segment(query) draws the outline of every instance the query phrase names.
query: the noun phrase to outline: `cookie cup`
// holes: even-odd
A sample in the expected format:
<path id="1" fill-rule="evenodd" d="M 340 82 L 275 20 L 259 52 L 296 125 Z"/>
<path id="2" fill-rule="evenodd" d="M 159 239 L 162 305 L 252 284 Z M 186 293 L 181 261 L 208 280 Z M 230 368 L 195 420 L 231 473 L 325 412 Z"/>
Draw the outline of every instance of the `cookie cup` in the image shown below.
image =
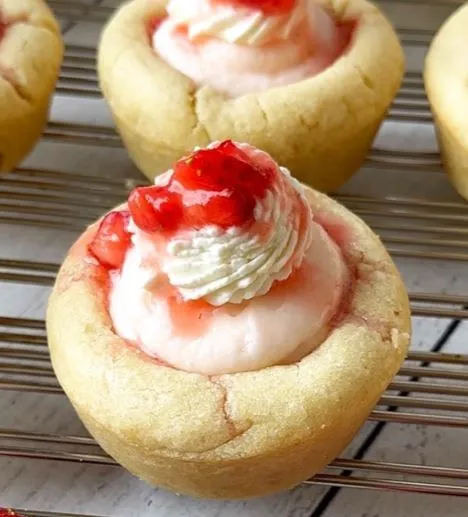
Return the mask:
<path id="1" fill-rule="evenodd" d="M 466 49 L 468 45 L 468 3 L 452 15 L 439 31 L 432 43 L 426 59 L 424 73 L 425 87 L 434 117 L 443 163 L 451 181 L 461 196 L 468 200 L 468 68 L 466 60 Z"/>
<path id="2" fill-rule="evenodd" d="M 0 171 L 5 172 L 9 171 L 28 155 L 40 137 L 47 121 L 50 99 L 55 87 L 63 55 L 63 44 L 59 26 L 51 11 L 42 0 L 3 0 L 0 15 L 0 21 L 6 25 L 6 30 L 0 42 Z"/>
<path id="3" fill-rule="evenodd" d="M 403 53 L 397 37 L 389 22 L 377 8 L 364 0 L 324 1 L 338 19 L 359 19 L 350 49 L 331 66 L 319 75 L 288 86 L 273 88 L 268 91 L 231 98 L 207 86 L 197 87 L 194 82 L 163 61 L 152 48 L 148 31 L 151 21 L 165 15 L 166 0 L 133 0 L 122 7 L 111 20 L 103 32 L 99 48 L 98 69 L 102 91 L 112 111 L 117 128 L 135 164 L 151 179 L 171 166 L 181 155 L 197 146 L 204 146 L 214 140 L 232 139 L 247 142 L 268 152 L 302 181 L 322 191 L 334 190 L 348 180 L 360 166 L 400 85 L 404 66 Z M 321 163 L 319 168 L 310 165 Z"/>
<path id="4" fill-rule="evenodd" d="M 47 120 L 50 100 L 54 90 L 63 56 L 63 44 L 59 26 L 51 11 L 43 0 L 3 0 L 0 12 L 0 23 L 7 25 L 4 34 L 0 41 L 0 171 L 6 172 L 12 169 L 28 155 L 40 137 Z"/>
<path id="5" fill-rule="evenodd" d="M 228 499 L 259 496 L 290 488 L 313 475 L 339 454 L 362 425 L 405 358 L 409 341 L 410 319 L 408 298 L 400 276 L 380 241 L 362 221 L 334 201 L 307 188 L 307 194 L 316 214 L 340 245 L 354 278 L 354 284 L 328 338 L 313 352 L 296 364 L 276 366 L 253 372 L 209 377 L 177 370 L 159 363 L 125 342 L 114 332 L 107 308 L 106 294 L 107 272 L 86 256 L 87 244 L 96 230 L 96 225 L 89 228 L 71 250 L 60 271 L 48 306 L 47 327 L 52 363 L 59 381 L 85 425 L 105 451 L 131 472 L 149 483 L 191 496 Z"/>

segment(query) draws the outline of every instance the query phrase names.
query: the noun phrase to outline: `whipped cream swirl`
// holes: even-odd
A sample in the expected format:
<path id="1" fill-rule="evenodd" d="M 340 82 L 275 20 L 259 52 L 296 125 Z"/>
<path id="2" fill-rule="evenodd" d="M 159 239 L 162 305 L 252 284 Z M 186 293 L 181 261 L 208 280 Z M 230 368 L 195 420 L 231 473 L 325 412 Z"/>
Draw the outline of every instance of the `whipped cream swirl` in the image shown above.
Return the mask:
<path id="1" fill-rule="evenodd" d="M 174 25 L 187 27 L 189 39 L 194 40 L 200 37 L 207 36 L 212 37 L 232 43 L 254 46 L 261 46 L 274 41 L 289 40 L 298 28 L 308 18 L 307 0 L 298 0 L 294 9 L 287 13 L 278 15 L 265 15 L 262 11 L 243 7 L 236 7 L 225 4 L 214 4 L 208 0 L 171 0 L 168 5 L 167 10 L 171 21 Z"/>
<path id="2" fill-rule="evenodd" d="M 212 305 L 219 306 L 228 303 L 239 303 L 267 293 L 275 282 L 287 279 L 294 269 L 300 267 L 311 241 L 310 227 L 312 215 L 304 197 L 301 184 L 291 177 L 288 169 L 280 168 L 278 172 L 278 178 L 262 200 L 258 201 L 254 211 L 255 222 L 250 229 L 233 227 L 225 231 L 215 226 L 209 226 L 202 229 L 177 236 L 169 241 L 166 248 L 167 255 L 162 265 L 162 269 L 167 276 L 171 285 L 177 288 L 185 300 L 194 300 L 202 298 Z"/>

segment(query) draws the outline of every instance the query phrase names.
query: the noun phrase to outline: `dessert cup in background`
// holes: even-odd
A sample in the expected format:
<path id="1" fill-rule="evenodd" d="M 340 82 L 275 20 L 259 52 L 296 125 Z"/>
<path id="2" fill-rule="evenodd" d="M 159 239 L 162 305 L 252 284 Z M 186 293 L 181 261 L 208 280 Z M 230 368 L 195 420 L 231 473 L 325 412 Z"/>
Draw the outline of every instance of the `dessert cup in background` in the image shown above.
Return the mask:
<path id="1" fill-rule="evenodd" d="M 461 196 L 468 200 L 468 64 L 466 58 L 466 50 L 468 43 L 468 4 L 456 11 L 445 23 L 434 38 L 425 61 L 424 77 L 426 91 L 434 117 L 435 125 L 443 163 L 451 181 Z"/>
<path id="2" fill-rule="evenodd" d="M 121 7 L 104 30 L 99 47 L 98 70 L 102 91 L 111 109 L 117 128 L 135 164 L 151 179 L 165 170 L 183 154 L 194 147 L 207 145 L 210 141 L 231 138 L 249 143 L 266 151 L 290 170 L 295 177 L 321 191 L 331 191 L 338 188 L 354 174 L 363 162 L 384 117 L 400 85 L 404 66 L 403 52 L 393 28 L 378 8 L 364 0 L 337 1 L 318 4 L 308 0 L 286 3 L 316 10 L 310 16 L 309 37 L 316 40 L 302 58 L 312 66 L 292 67 L 284 71 L 274 68 L 281 61 L 295 63 L 304 52 L 298 30 L 281 42 L 256 46 L 244 41 L 230 43 L 224 34 L 205 35 L 193 41 L 167 28 L 167 0 L 133 0 Z M 232 67 L 241 67 L 231 78 L 222 76 Z M 256 10 L 254 15 L 269 23 L 271 18 Z M 275 73 L 254 74 L 272 65 Z M 207 4 L 209 0 L 199 0 L 189 3 L 194 6 Z M 202 74 L 198 67 L 197 63 L 205 64 Z M 168 4 L 177 6 L 180 0 L 173 0 Z M 335 47 L 339 39 L 341 43 L 339 53 Z M 244 12 L 235 11 L 235 16 L 242 17 Z M 281 59 L 275 59 L 275 52 L 281 53 Z"/>
<path id="3" fill-rule="evenodd" d="M 58 275 L 47 309 L 47 327 L 50 353 L 56 376 L 83 422 L 101 446 L 124 467 L 147 482 L 181 493 L 204 498 L 247 498 L 289 489 L 318 472 L 343 450 L 367 418 L 406 356 L 410 330 L 409 301 L 403 282 L 380 240 L 361 220 L 333 200 L 301 184 L 263 152 L 248 145 L 226 142 L 213 144 L 180 160 L 152 186 L 133 190 L 128 202 L 88 228 L 72 247 Z"/>
<path id="4" fill-rule="evenodd" d="M 40 137 L 47 121 L 50 102 L 58 76 L 63 56 L 63 43 L 59 25 L 44 0 L 2 0 L 0 12 L 0 171 L 7 172 L 11 170 L 29 154 Z"/>

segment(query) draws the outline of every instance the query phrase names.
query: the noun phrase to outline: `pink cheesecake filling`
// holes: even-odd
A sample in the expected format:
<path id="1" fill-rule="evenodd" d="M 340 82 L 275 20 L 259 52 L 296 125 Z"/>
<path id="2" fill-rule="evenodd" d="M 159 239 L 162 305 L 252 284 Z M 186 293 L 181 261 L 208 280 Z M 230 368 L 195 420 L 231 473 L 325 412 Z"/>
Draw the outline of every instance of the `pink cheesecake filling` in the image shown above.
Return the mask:
<path id="1" fill-rule="evenodd" d="M 253 9 L 216 3 L 211 0 L 194 0 L 190 13 L 181 15 L 177 9 L 171 10 L 171 4 L 179 4 L 181 0 L 172 0 L 168 8 L 169 16 L 153 31 L 152 42 L 154 50 L 171 66 L 190 78 L 198 85 L 207 85 L 232 97 L 294 83 L 315 76 L 327 68 L 346 51 L 351 39 L 355 22 L 337 22 L 331 14 L 312 0 L 298 0 L 290 13 L 275 16 Z"/>
<path id="2" fill-rule="evenodd" d="M 313 244 L 308 248 L 303 265 L 287 280 L 274 286 L 268 293 L 241 304 L 226 304 L 220 307 L 214 307 L 202 301 L 184 302 L 169 285 L 147 288 L 157 273 L 151 267 L 145 267 L 141 249 L 134 247 L 128 254 L 121 272 L 113 277 L 110 299 L 110 312 L 117 334 L 139 347 L 147 354 L 181 370 L 211 375 L 257 370 L 278 364 L 298 361 L 319 346 L 331 330 L 330 324 L 337 312 L 350 281 L 349 274 L 339 249 L 319 224 L 313 224 L 312 233 Z"/>
<path id="3" fill-rule="evenodd" d="M 209 375 L 250 371 L 298 361 L 320 345 L 336 323 L 352 282 L 351 274 L 340 249 L 320 222 L 316 221 L 299 183 L 265 153 L 246 144 L 227 142 L 214 144 L 183 159 L 170 171 L 158 179 L 155 186 L 138 189 L 129 197 L 128 210 L 107 215 L 89 249 L 110 272 L 109 311 L 115 330 L 121 337 L 153 358 L 178 369 Z"/>

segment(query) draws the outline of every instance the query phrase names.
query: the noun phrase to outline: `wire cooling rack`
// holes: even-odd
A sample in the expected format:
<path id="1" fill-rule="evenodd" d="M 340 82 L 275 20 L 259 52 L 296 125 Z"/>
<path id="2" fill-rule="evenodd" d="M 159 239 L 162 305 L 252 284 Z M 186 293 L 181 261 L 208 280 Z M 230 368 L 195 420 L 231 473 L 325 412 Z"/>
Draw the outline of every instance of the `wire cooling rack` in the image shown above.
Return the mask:
<path id="1" fill-rule="evenodd" d="M 414 350 L 371 415 L 372 431 L 351 458 L 339 458 L 325 471 L 306 483 L 334 487 L 386 490 L 468 497 L 468 469 L 364 459 L 366 445 L 378 429 L 385 424 L 403 424 L 453 429 L 466 435 L 468 427 L 468 355 L 441 352 L 442 345 L 468 317 L 468 295 L 413 290 L 410 294 L 413 315 L 424 320 L 442 319 L 448 321 L 444 332 L 429 350 Z M 79 231 L 103 212 L 123 200 L 130 189 L 143 180 L 135 176 L 121 178 L 106 174 L 73 173 L 24 167 L 0 180 L 0 223 L 35 229 L 39 232 L 49 230 Z M 342 194 L 335 197 L 366 220 L 380 235 L 394 257 L 427 261 L 442 261 L 448 265 L 468 263 L 468 205 L 461 201 L 433 198 Z M 45 397 L 63 397 L 50 365 L 43 320 L 0 315 L 0 391 L 37 393 Z M 90 437 L 26 431 L 19 428 L 3 429 L 0 422 L 0 456 L 114 466 L 114 461 L 105 454 Z M 68 47 L 56 93 L 70 99 L 100 97 L 95 68 L 95 48 L 71 43 Z M 402 146 L 391 150 L 374 148 L 363 169 L 404 173 L 441 173 L 440 157 L 437 152 L 412 150 Z M 94 125 L 55 121 L 48 124 L 43 140 L 86 148 L 117 149 L 123 147 L 114 129 Z M 388 115 L 389 122 L 431 124 L 431 116 L 425 95 L 421 73 L 411 69 L 406 73 L 402 88 Z M 26 287 L 53 285 L 58 263 L 0 257 L 0 282 Z M 110 16 L 114 8 L 99 2 L 72 0 L 48 0 L 67 32 L 80 21 L 102 23 Z M 408 51 L 416 55 L 428 45 L 436 27 L 398 26 L 398 31 Z M 405 0 L 401 5 L 413 5 L 451 11 L 459 2 L 436 0 Z M 38 517 L 67 516 L 63 514 L 30 511 L 25 514 Z"/>

